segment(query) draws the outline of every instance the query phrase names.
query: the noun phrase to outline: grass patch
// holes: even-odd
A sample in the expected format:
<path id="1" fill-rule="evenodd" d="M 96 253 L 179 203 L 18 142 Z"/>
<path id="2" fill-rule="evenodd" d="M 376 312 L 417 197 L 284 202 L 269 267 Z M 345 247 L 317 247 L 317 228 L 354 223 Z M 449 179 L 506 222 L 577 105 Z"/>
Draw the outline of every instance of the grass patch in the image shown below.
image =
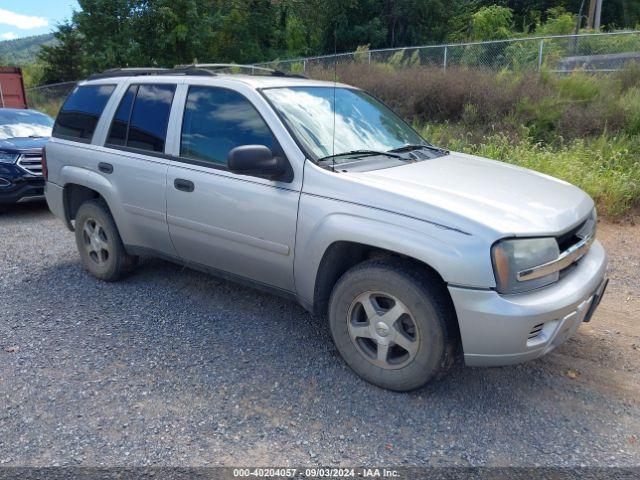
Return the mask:
<path id="1" fill-rule="evenodd" d="M 533 141 L 530 137 L 510 136 L 500 132 L 488 135 L 478 139 L 467 133 L 461 125 L 429 124 L 421 129 L 423 136 L 434 143 L 454 150 L 499 160 L 541 172 L 567 181 L 581 188 L 594 198 L 601 216 L 619 217 L 640 203 L 640 137 L 621 134 L 616 136 L 604 135 L 595 138 L 577 139 L 549 144 Z"/>

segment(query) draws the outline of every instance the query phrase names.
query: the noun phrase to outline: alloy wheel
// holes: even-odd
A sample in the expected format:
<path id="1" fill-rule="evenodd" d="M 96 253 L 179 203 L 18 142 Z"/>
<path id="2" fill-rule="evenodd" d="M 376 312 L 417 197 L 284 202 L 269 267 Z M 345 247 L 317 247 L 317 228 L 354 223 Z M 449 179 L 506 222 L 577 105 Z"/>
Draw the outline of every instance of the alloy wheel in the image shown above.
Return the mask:
<path id="1" fill-rule="evenodd" d="M 419 349 L 419 331 L 416 323 L 406 305 L 395 296 L 382 292 L 364 292 L 356 297 L 349 308 L 347 319 L 349 335 L 358 350 L 370 363 L 385 369 L 396 369 L 404 367 L 414 359 Z"/>
<path id="2" fill-rule="evenodd" d="M 94 218 L 89 218 L 84 222 L 82 235 L 85 248 L 87 251 L 89 258 L 99 266 L 104 266 L 110 258 L 112 249 L 107 235 L 103 225 Z"/>

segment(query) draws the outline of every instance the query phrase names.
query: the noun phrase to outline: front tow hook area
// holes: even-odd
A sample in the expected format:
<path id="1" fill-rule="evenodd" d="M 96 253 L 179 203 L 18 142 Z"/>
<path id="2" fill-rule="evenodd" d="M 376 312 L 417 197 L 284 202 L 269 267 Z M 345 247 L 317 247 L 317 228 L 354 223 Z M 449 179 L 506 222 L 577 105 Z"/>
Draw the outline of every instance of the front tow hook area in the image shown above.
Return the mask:
<path id="1" fill-rule="evenodd" d="M 590 322 L 590 321 L 602 298 L 605 292 L 608 285 L 609 280 L 607 277 L 601 284 L 594 295 L 593 300 L 584 318 L 583 322 L 586 323 Z"/>

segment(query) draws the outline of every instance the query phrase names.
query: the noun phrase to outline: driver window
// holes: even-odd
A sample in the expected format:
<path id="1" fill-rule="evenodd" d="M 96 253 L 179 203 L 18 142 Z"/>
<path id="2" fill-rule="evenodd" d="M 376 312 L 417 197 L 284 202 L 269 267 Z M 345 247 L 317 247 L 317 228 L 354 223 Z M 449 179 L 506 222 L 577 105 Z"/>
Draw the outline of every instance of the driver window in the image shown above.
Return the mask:
<path id="1" fill-rule="evenodd" d="M 243 145 L 264 145 L 274 151 L 276 142 L 270 130 L 251 102 L 240 94 L 231 90 L 221 88 L 201 86 L 193 86 L 189 88 L 184 115 L 181 135 L 180 156 L 184 158 L 204 161 L 219 165 L 226 166 L 229 151 L 236 147 Z"/>

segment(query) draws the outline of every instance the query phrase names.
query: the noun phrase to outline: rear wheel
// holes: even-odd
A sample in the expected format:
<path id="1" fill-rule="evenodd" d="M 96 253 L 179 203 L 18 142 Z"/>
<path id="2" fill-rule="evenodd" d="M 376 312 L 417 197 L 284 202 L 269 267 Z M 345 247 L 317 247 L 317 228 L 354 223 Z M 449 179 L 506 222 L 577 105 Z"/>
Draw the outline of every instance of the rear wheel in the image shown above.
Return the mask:
<path id="1" fill-rule="evenodd" d="M 329 319 L 333 339 L 342 356 L 350 367 L 366 380 L 380 387 L 400 391 L 412 390 L 422 386 L 453 363 L 457 342 L 454 313 L 440 281 L 404 262 L 374 260 L 365 262 L 348 271 L 337 283 L 332 293 L 329 306 Z"/>
<path id="2" fill-rule="evenodd" d="M 106 205 L 101 200 L 91 200 L 81 205 L 76 215 L 75 228 L 76 243 L 85 268 L 96 278 L 106 281 L 116 281 L 135 267 L 137 263 L 137 257 L 131 256 L 127 254 L 114 221 Z"/>

